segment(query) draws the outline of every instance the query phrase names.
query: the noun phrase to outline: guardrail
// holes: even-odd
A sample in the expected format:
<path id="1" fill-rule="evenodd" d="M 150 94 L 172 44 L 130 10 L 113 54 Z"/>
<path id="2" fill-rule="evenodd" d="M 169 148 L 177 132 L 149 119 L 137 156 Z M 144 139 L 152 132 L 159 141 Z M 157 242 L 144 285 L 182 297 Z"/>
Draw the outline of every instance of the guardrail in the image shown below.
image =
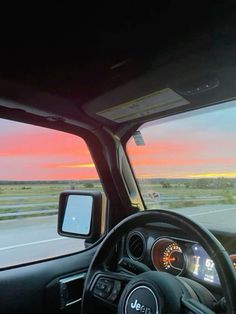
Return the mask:
<path id="1" fill-rule="evenodd" d="M 27 211 L 17 212 L 5 213 L 1 213 L 0 215 L 0 219 L 3 218 L 8 218 L 24 216 L 29 216 L 42 215 L 46 215 L 44 214 L 50 215 L 57 214 L 58 209 L 48 209 L 50 210 L 45 210 Z"/>

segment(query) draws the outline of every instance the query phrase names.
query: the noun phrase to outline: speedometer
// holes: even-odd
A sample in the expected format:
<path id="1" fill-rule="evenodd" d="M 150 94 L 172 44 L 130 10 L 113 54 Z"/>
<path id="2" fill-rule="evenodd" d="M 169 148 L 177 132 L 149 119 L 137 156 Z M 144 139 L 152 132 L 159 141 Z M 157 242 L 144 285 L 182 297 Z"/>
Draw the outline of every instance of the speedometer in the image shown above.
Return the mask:
<path id="1" fill-rule="evenodd" d="M 232 261 L 235 271 L 236 269 L 236 254 L 231 254 L 230 257 Z"/>
<path id="2" fill-rule="evenodd" d="M 184 257 L 184 255 L 181 248 L 176 242 L 171 239 L 166 238 L 163 238 L 159 239 L 154 243 L 152 248 L 151 255 L 152 262 L 154 266 L 157 270 L 162 271 L 168 272 L 174 275 L 178 275 L 183 271 L 185 262 Z"/>

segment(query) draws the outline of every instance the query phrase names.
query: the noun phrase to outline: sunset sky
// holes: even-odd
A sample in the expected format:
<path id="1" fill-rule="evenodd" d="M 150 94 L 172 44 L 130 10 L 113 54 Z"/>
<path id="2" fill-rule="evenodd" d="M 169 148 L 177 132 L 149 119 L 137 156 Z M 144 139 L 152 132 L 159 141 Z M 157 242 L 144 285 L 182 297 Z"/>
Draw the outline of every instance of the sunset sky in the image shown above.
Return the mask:
<path id="1" fill-rule="evenodd" d="M 165 119 L 156 125 L 152 124 L 140 129 L 146 146 L 136 146 L 132 138 L 128 144 L 127 149 L 138 178 L 189 178 L 212 177 L 236 177 L 236 148 L 235 144 L 236 130 L 236 110 L 234 106 L 225 106 L 224 110 L 200 110 L 205 113 L 172 120 Z M 6 120 L 0 119 L 0 161 L 1 167 L 0 180 L 68 180 L 93 179 L 97 178 L 97 173 L 85 143 L 78 137 L 60 132 Z"/>
<path id="2" fill-rule="evenodd" d="M 98 176 L 89 152 L 85 143 L 82 139 L 74 135 L 39 127 L 28 125 L 21 123 L 0 119 L 0 163 L 1 165 L 0 180 L 57 180 L 90 179 L 96 179 Z"/>
<path id="3" fill-rule="evenodd" d="M 193 115 L 185 114 L 180 118 L 174 120 L 166 118 L 162 120 L 157 124 L 151 123 L 147 124 L 140 129 L 146 146 L 136 146 L 132 138 L 127 147 L 130 158 L 135 170 L 136 175 L 141 178 L 197 178 L 236 177 L 236 106 L 235 100 L 229 105 L 225 104 L 223 110 L 218 110 L 210 108 L 198 110 L 198 114 Z"/>

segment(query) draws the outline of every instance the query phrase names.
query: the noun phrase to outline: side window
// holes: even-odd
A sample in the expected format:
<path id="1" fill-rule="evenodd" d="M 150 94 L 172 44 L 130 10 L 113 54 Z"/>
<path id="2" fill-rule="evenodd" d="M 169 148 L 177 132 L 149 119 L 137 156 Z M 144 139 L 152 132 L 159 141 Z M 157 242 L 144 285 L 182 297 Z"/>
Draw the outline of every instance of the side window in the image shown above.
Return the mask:
<path id="1" fill-rule="evenodd" d="M 57 210 L 59 193 L 66 189 L 102 189 L 96 170 L 84 140 L 74 135 L 36 126 L 0 119 L 0 235 L 0 268 L 41 260 L 74 252 L 84 249 L 84 240 L 72 239 L 60 237 L 57 233 Z"/>

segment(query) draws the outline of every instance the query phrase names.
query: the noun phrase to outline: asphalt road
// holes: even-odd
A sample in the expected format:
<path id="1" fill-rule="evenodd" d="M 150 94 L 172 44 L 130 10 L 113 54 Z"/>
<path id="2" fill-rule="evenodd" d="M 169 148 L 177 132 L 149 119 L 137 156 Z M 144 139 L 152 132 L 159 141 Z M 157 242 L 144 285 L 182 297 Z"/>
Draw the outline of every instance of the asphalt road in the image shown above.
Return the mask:
<path id="1" fill-rule="evenodd" d="M 1 232 L 0 241 L 0 267 L 5 267 L 38 260 L 64 255 L 84 249 L 84 240 L 67 238 L 62 237 L 57 234 L 57 216 L 48 216 L 46 217 L 25 218 L 3 221 L 0 222 L 0 228 Z"/>
<path id="2" fill-rule="evenodd" d="M 63 238 L 57 234 L 57 216 L 48 216 L 46 217 L 21 218 L 10 220 L 0 221 L 0 268 L 43 259 L 47 259 L 49 257 L 53 257 L 79 251 L 84 249 L 84 240 L 77 239 Z M 181 209 L 178 210 L 178 212 L 188 216 L 193 219 L 206 224 L 210 227 L 214 228 L 220 226 L 227 230 L 235 230 L 236 222 L 236 205 L 212 205 L 207 207 L 203 206 L 198 206 Z"/>
<path id="3" fill-rule="evenodd" d="M 215 205 L 199 206 L 191 207 L 175 210 L 182 214 L 187 216 L 205 225 L 210 228 L 219 228 L 224 229 L 228 231 L 236 231 L 236 205 L 224 204 L 225 205 L 218 204 L 220 205 Z"/>

